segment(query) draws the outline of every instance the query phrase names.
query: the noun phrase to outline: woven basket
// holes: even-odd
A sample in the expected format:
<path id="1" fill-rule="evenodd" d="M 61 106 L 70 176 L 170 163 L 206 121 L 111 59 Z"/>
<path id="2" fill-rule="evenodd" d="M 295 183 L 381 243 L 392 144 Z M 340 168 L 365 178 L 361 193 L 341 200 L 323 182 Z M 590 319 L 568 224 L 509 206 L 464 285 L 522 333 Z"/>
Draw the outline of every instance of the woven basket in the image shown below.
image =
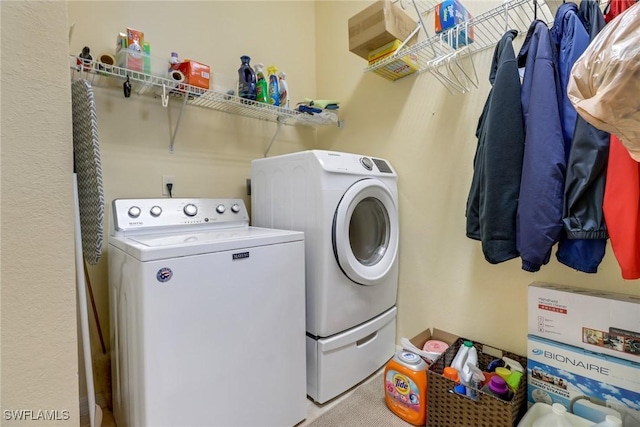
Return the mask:
<path id="1" fill-rule="evenodd" d="M 428 391 L 427 412 L 427 427 L 515 427 L 526 411 L 527 389 L 526 373 L 527 359 L 521 356 L 486 346 L 482 343 L 474 342 L 474 346 L 477 350 L 479 368 L 485 370 L 487 366 L 492 360 L 506 356 L 519 362 L 526 371 L 511 401 L 505 401 L 478 390 L 478 400 L 474 400 L 453 392 L 455 383 L 442 375 L 445 367 L 450 365 L 458 350 L 465 339 L 460 338 L 429 368 L 427 387 Z"/>

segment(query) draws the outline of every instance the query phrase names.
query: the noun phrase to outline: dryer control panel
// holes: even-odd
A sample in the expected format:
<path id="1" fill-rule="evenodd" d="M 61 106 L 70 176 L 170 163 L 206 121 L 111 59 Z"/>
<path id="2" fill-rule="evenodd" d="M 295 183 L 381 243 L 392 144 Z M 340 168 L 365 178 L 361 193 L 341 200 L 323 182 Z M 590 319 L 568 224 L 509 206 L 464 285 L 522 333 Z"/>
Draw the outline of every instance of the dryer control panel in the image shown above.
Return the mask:
<path id="1" fill-rule="evenodd" d="M 249 225 L 249 216 L 243 200 L 239 199 L 180 198 L 163 198 L 161 199 L 117 199 L 112 202 L 113 235 L 120 235 L 132 232 L 149 232 L 157 230 L 180 230 L 198 228 L 218 228 L 245 227 Z"/>

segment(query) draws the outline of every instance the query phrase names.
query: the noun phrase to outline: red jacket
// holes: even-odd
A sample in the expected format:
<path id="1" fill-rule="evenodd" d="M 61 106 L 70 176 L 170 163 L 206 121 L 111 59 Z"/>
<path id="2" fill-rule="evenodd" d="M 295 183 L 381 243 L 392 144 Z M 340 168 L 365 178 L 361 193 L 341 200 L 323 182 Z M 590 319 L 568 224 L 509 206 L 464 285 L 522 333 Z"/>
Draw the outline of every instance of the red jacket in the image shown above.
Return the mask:
<path id="1" fill-rule="evenodd" d="M 640 164 L 631 158 L 630 154 L 615 135 L 611 135 L 609 156 L 604 198 L 604 213 L 611 244 L 614 254 L 620 266 L 623 278 L 629 280 L 640 278 Z"/>
<path id="2" fill-rule="evenodd" d="M 603 207 L 607 227 L 613 251 L 621 269 L 622 277 L 627 280 L 640 279 L 640 164 L 631 158 L 630 154 L 615 135 L 611 135 L 609 155 Z M 612 0 L 606 10 L 605 19 L 607 23 L 630 7 L 635 4 L 635 0 Z"/>

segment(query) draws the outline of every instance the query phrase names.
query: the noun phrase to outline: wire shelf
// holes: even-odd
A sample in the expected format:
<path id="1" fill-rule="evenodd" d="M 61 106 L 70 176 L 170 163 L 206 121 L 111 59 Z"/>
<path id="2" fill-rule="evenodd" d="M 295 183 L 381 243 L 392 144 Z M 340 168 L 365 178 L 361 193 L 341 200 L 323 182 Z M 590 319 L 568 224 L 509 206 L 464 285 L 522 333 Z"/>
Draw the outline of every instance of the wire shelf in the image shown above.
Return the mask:
<path id="1" fill-rule="evenodd" d="M 392 55 L 374 63 L 365 68 L 365 72 L 377 71 L 380 75 L 397 59 L 410 55 L 418 62 L 418 72 L 429 71 L 435 72 L 446 63 L 443 59 L 457 55 L 457 52 L 465 51 L 464 55 L 469 57 L 473 54 L 495 46 L 507 30 L 517 30 L 519 35 L 526 34 L 533 20 L 538 19 L 549 25 L 553 23 L 553 14 L 548 6 L 544 1 L 528 0 L 507 0 L 501 5 L 483 13 L 446 31 L 430 36 L 424 21 L 429 23 L 431 29 L 435 18 L 433 3 L 429 1 L 425 2 L 414 0 L 415 9 L 420 12 L 418 23 L 427 34 L 427 38 L 411 46 L 402 46 Z M 410 0 L 401 0 L 407 2 Z"/>
<path id="2" fill-rule="evenodd" d="M 180 98 L 187 105 L 209 109 L 227 113 L 281 124 L 311 126 L 339 125 L 336 113 L 320 113 L 312 115 L 294 110 L 248 100 L 212 89 L 206 89 L 182 83 L 178 83 L 171 79 L 115 66 L 101 64 L 94 60 L 87 61 L 76 56 L 70 55 L 71 80 L 84 79 L 96 87 L 122 88 L 122 84 L 128 79 L 131 84 L 132 93 L 140 95 L 147 95 L 159 98 L 165 96 L 169 98 Z"/>

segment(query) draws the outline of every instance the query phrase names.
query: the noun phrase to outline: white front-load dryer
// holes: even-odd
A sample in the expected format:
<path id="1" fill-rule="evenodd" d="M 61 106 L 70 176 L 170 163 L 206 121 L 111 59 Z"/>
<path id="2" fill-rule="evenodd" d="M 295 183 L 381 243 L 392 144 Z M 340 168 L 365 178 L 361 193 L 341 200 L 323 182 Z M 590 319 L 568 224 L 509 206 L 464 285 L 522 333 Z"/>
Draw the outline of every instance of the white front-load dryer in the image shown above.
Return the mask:
<path id="1" fill-rule="evenodd" d="M 395 348 L 395 320 L 398 279 L 398 254 L 399 240 L 397 175 L 388 161 L 363 155 L 319 150 L 313 150 L 255 160 L 251 163 L 252 225 L 305 232 L 307 363 L 307 392 L 314 400 L 323 403 L 356 384 L 381 366 L 393 355 Z"/>

